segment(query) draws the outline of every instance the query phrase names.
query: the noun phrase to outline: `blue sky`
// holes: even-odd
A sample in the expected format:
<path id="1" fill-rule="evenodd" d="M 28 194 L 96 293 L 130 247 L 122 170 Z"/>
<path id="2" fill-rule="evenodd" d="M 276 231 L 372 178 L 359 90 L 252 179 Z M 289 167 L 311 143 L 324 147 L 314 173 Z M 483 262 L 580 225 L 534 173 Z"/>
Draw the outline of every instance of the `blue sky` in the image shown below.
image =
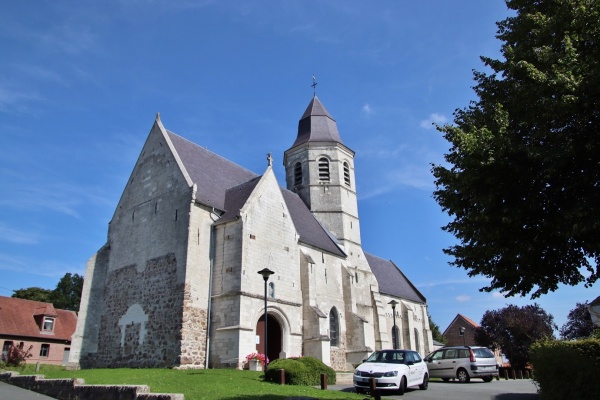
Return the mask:
<path id="1" fill-rule="evenodd" d="M 266 153 L 272 152 L 279 183 L 284 186 L 283 153 L 295 140 L 298 121 L 313 96 L 312 75 L 317 75 L 317 96 L 336 120 L 343 142 L 356 152 L 355 167 L 364 250 L 395 262 L 427 298 L 431 315 L 442 331 L 459 312 L 479 322 L 484 312 L 513 304 L 522 305 L 532 303 L 528 298 L 505 298 L 499 293 L 481 293 L 477 290 L 489 282 L 484 277 L 468 278 L 466 271 L 450 266 L 441 249 L 452 244 L 454 239 L 440 229 L 449 220 L 432 198 L 434 186 L 429 164 L 442 162 L 448 145 L 431 123 L 452 122 L 452 112 L 474 100 L 472 70 L 484 70 L 479 55 L 499 57 L 500 42 L 495 38 L 496 22 L 509 15 L 503 0 L 344 1 L 254 1 L 130 0 L 93 2 L 52 0 L 0 2 L 0 150 L 0 295 L 10 296 L 13 290 L 33 286 L 52 289 L 66 272 L 83 274 L 86 260 L 106 241 L 108 223 L 158 111 L 165 127 L 259 174 L 266 169 Z M 561 326 L 576 303 L 597 298 L 597 287 L 566 287 L 536 300 Z"/>

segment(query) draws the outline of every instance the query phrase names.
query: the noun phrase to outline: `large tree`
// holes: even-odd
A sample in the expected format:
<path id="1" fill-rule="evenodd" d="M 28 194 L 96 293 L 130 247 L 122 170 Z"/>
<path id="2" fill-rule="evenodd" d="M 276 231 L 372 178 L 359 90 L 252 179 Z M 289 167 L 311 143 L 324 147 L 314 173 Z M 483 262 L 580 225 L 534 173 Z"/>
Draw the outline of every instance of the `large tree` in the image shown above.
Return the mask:
<path id="1" fill-rule="evenodd" d="M 77 274 L 66 273 L 60 280 L 50 296 L 51 301 L 56 308 L 75 311 L 79 311 L 81 296 L 83 285 L 83 278 L 81 275 Z"/>
<path id="2" fill-rule="evenodd" d="M 475 334 L 476 343 L 490 348 L 494 350 L 500 350 L 508 359 L 513 369 L 524 369 L 530 361 L 529 354 L 529 347 L 538 340 L 548 338 L 553 338 L 553 331 L 557 328 L 551 316 L 537 304 L 520 307 L 511 304 L 501 310 L 486 311 L 482 318 L 480 325 Z"/>
<path id="3" fill-rule="evenodd" d="M 20 289 L 14 290 L 11 297 L 16 298 L 36 301 L 45 302 L 50 302 L 50 297 L 52 293 L 52 290 L 38 287 L 31 287 L 27 288 Z"/>
<path id="4" fill-rule="evenodd" d="M 428 311 L 429 326 L 432 333 L 432 338 L 437 341 L 441 343 L 445 343 L 447 341 L 446 340 L 442 334 L 438 325 L 432 320 L 431 316 Z"/>
<path id="5" fill-rule="evenodd" d="M 587 338 L 592 336 L 596 333 L 600 333 L 600 327 L 598 327 L 592 322 L 587 303 L 577 303 L 575 308 L 569 311 L 567 322 L 561 327 L 560 332 L 561 337 L 568 340 Z"/>
<path id="6" fill-rule="evenodd" d="M 467 107 L 455 111 L 453 124 L 438 127 L 451 146 L 445 157 L 447 165 L 433 165 L 436 187 L 434 198 L 453 219 L 443 228 L 457 237 L 459 243 L 444 250 L 453 257 L 451 265 L 467 269 L 469 276 L 481 275 L 491 278 L 490 284 L 480 290 L 486 291 L 501 290 L 508 296 L 531 294 L 532 299 L 557 289 L 559 284 L 575 285 L 584 282 L 590 287 L 600 276 L 600 61 L 600 0 L 505 0 L 508 8 L 515 11 L 512 16 L 498 23 L 497 38 L 502 42 L 501 51 L 503 59 L 481 58 L 489 72 L 474 72 L 476 100 Z"/>
<path id="7" fill-rule="evenodd" d="M 32 287 L 22 289 L 14 290 L 12 297 L 43 302 L 52 303 L 55 308 L 70 310 L 75 311 L 79 311 L 80 302 L 83 285 L 83 276 L 76 274 L 66 273 L 60 280 L 54 290 Z"/>

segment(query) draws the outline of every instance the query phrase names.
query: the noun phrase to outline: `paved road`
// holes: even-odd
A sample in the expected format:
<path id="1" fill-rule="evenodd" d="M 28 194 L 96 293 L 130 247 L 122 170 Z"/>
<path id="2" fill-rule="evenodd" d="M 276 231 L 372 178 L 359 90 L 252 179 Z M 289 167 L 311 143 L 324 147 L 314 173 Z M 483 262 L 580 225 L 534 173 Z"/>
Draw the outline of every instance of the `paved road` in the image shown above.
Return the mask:
<path id="1" fill-rule="evenodd" d="M 507 380 L 493 381 L 489 383 L 475 380 L 468 384 L 463 384 L 456 382 L 431 382 L 427 391 L 409 388 L 404 396 L 383 394 L 382 399 L 389 400 L 395 399 L 426 400 L 520 400 L 539 400 L 536 387 L 531 380 Z M 20 388 L 0 381 L 0 400 L 54 400 L 53 398 Z M 330 385 L 327 389 L 349 392 L 355 391 L 352 385 Z"/>
<path id="2" fill-rule="evenodd" d="M 428 390 L 424 390 L 409 388 L 404 396 L 394 395 L 381 395 L 382 399 L 387 400 L 397 399 L 416 400 L 521 400 L 539 400 L 537 389 L 532 380 L 502 380 L 486 383 L 480 380 L 474 380 L 467 384 L 455 382 L 430 382 Z M 327 388 L 331 390 L 339 390 L 349 392 L 354 392 L 353 386 L 345 385 L 334 385 Z"/>
<path id="3" fill-rule="evenodd" d="M 26 390 L 19 387 L 2 382 L 0 382 L 0 400 L 53 400 L 55 399 L 35 392 Z"/>

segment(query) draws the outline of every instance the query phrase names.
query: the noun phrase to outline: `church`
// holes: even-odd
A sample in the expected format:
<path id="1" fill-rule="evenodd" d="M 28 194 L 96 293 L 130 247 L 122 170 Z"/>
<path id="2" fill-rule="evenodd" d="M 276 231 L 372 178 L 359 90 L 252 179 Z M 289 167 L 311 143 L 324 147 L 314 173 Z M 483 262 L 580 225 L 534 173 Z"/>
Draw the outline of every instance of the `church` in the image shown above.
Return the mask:
<path id="1" fill-rule="evenodd" d="M 283 155 L 286 180 L 284 189 L 276 180 L 270 155 L 260 176 L 164 128 L 158 114 L 108 226 L 107 242 L 87 261 L 80 311 L 71 347 L 70 363 L 81 368 L 111 367 L 246 368 L 248 354 L 259 352 L 271 359 L 314 356 L 338 371 L 350 371 L 373 351 L 384 348 L 402 348 L 416 350 L 423 356 L 433 350 L 426 300 L 395 263 L 366 252 L 362 249 L 354 167 L 355 152 L 343 143 L 335 121 L 315 94 L 299 121 L 297 135 L 290 134 L 290 146 Z M 265 269 L 273 275 L 261 274 Z"/>

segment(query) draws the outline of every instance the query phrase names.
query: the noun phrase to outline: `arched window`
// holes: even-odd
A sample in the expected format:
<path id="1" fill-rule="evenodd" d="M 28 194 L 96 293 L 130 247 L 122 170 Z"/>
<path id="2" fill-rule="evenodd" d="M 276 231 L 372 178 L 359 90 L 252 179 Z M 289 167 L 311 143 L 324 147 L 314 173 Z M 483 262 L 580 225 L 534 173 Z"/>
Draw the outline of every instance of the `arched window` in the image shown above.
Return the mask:
<path id="1" fill-rule="evenodd" d="M 329 182 L 330 180 L 329 160 L 327 158 L 323 157 L 318 160 L 319 176 L 319 181 L 322 182 Z"/>
<path id="2" fill-rule="evenodd" d="M 294 166 L 294 186 L 298 186 L 302 184 L 302 177 L 303 179 L 302 172 L 302 166 L 300 162 L 296 162 Z"/>
<path id="3" fill-rule="evenodd" d="M 351 185 L 350 175 L 350 171 L 349 164 L 346 162 L 344 162 L 343 165 L 344 181 L 346 185 L 350 187 Z"/>
<path id="4" fill-rule="evenodd" d="M 330 346 L 338 347 L 339 329 L 339 318 L 337 310 L 334 306 L 329 313 L 329 326 Z"/>
<path id="5" fill-rule="evenodd" d="M 414 329 L 415 341 L 415 351 L 420 352 L 419 332 L 418 332 L 417 328 Z"/>

